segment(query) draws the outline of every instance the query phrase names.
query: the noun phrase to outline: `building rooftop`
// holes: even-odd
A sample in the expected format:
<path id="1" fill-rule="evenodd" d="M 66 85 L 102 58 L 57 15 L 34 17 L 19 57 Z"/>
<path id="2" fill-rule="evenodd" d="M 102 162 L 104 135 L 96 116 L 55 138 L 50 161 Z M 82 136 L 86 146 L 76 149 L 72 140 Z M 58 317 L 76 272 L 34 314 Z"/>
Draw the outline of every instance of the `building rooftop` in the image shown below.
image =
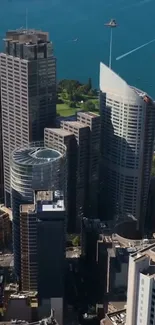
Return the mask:
<path id="1" fill-rule="evenodd" d="M 66 258 L 79 258 L 81 254 L 81 247 L 67 247 L 66 250 Z"/>
<path id="2" fill-rule="evenodd" d="M 61 155 L 62 156 L 60 152 L 56 150 L 50 148 L 46 148 L 41 146 L 39 146 L 36 144 L 31 144 L 28 146 L 22 147 L 15 149 L 12 153 L 12 161 L 17 163 L 21 165 L 32 165 L 46 164 L 50 163 L 55 160 L 60 159 Z"/>
<path id="3" fill-rule="evenodd" d="M 49 42 L 49 34 L 48 32 L 44 32 L 40 30 L 30 29 L 26 29 L 21 28 L 14 30 L 10 30 L 6 32 L 6 38 L 3 40 L 6 41 L 6 40 L 9 41 L 19 43 L 21 44 L 32 45 L 38 44 L 45 43 Z"/>
<path id="4" fill-rule="evenodd" d="M 144 259 L 146 256 L 150 258 L 150 262 L 151 261 L 155 263 L 155 241 L 153 244 L 144 246 L 145 247 L 141 247 L 141 249 L 140 249 L 135 253 L 134 253 L 131 255 L 134 259 L 135 263 L 137 260 Z"/>
<path id="5" fill-rule="evenodd" d="M 22 204 L 24 205 L 20 205 L 20 212 L 23 213 L 34 212 L 35 210 L 35 205 L 33 204 Z"/>
<path id="6" fill-rule="evenodd" d="M 37 200 L 37 210 L 38 212 L 49 211 L 63 211 L 65 210 L 64 203 L 64 199 L 63 195 L 61 191 L 56 191 L 52 193 L 52 191 L 51 190 L 51 195 L 50 199 L 46 200 L 48 199 Z"/>
<path id="7" fill-rule="evenodd" d="M 36 322 L 32 322 L 30 323 L 24 320 L 13 320 L 5 322 L 3 321 L 4 322 L 0 322 L 0 325 L 58 325 L 58 324 L 54 317 L 53 316 L 49 316 L 51 317 L 45 318 Z"/>
<path id="8" fill-rule="evenodd" d="M 43 201 L 41 200 L 46 201 L 53 200 L 53 191 L 36 191 L 36 196 L 35 200 L 38 201 Z"/>
<path id="9" fill-rule="evenodd" d="M 122 309 L 112 313 L 108 313 L 107 316 L 107 317 L 111 322 L 111 324 L 118 325 L 125 325 L 126 323 L 126 309 Z"/>
<path id="10" fill-rule="evenodd" d="M 98 115 L 100 114 L 92 112 L 88 111 L 90 112 L 78 112 L 77 114 L 78 116 L 82 116 L 92 119 L 100 116 Z"/>
<path id="11" fill-rule="evenodd" d="M 0 214 L 1 212 L 1 211 L 8 214 L 11 221 L 12 221 L 12 209 L 10 208 L 5 207 L 3 204 L 1 205 L 0 206 Z"/>
<path id="12" fill-rule="evenodd" d="M 13 260 L 14 262 L 13 254 L 0 254 L 0 267 L 5 267 L 3 268 L 8 267 L 13 267 Z"/>
<path id="13" fill-rule="evenodd" d="M 11 294 L 10 297 L 10 298 L 15 299 L 20 299 L 33 298 L 37 298 L 37 292 L 33 291 L 19 291 L 21 292 Z"/>
<path id="14" fill-rule="evenodd" d="M 77 121 L 63 121 L 62 120 L 61 125 L 68 125 L 72 127 L 77 129 L 86 128 L 87 126 L 86 125 L 81 123 Z"/>
<path id="15" fill-rule="evenodd" d="M 144 101 L 145 102 L 147 103 L 152 102 L 153 104 L 153 101 L 151 97 L 143 91 L 140 90 L 127 84 L 128 83 L 124 80 L 112 70 L 107 66 L 101 62 L 100 65 L 100 89 L 103 93 L 112 94 L 118 96 L 131 103 L 134 105 L 142 105 Z"/>
<path id="16" fill-rule="evenodd" d="M 62 136 L 67 136 L 72 135 L 72 132 L 59 128 L 45 128 L 45 130 L 50 131 L 55 134 Z"/>
<path id="17" fill-rule="evenodd" d="M 16 283 L 10 283 L 6 285 L 5 286 L 4 290 L 7 291 L 17 293 L 19 290 L 19 285 Z"/>

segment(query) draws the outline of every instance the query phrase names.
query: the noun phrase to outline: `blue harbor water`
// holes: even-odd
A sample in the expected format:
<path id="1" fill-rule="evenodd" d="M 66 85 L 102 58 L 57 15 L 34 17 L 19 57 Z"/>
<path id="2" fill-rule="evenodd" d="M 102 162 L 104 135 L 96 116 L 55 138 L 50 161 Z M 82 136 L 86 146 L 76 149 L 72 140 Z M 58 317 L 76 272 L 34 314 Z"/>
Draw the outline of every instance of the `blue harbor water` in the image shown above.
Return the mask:
<path id="1" fill-rule="evenodd" d="M 7 29 L 15 29 L 26 25 L 26 7 L 28 12 L 28 27 L 42 29 L 50 32 L 50 37 L 54 45 L 55 53 L 57 60 L 58 74 L 58 79 L 67 78 L 77 79 L 84 82 L 90 77 L 92 77 L 93 85 L 98 88 L 99 64 L 101 60 L 108 65 L 110 30 L 103 25 L 112 18 L 116 19 L 119 25 L 113 32 L 113 49 L 112 68 L 128 81 L 127 82 L 137 87 L 146 90 L 155 98 L 155 42 L 124 58 L 116 62 L 116 57 L 137 47 L 155 38 L 155 21 L 154 17 L 155 9 L 155 0 L 76 0 L 0 0 L 0 39 L 3 38 Z M 0 40 L 0 49 L 2 50 L 3 44 Z M 72 41 L 78 38 L 76 42 Z"/>

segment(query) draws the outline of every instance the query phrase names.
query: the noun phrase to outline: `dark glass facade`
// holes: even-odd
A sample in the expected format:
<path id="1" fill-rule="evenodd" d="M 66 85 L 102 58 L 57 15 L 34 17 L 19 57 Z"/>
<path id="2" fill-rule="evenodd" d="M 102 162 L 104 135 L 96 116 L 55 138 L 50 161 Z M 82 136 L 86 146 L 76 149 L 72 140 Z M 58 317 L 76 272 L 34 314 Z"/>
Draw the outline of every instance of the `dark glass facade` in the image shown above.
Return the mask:
<path id="1" fill-rule="evenodd" d="M 37 229 L 38 263 L 38 291 L 40 300 L 43 299 L 63 297 L 64 285 L 64 279 L 65 257 L 65 210 L 59 211 L 55 210 L 51 211 L 39 211 L 38 209 L 37 214 Z"/>

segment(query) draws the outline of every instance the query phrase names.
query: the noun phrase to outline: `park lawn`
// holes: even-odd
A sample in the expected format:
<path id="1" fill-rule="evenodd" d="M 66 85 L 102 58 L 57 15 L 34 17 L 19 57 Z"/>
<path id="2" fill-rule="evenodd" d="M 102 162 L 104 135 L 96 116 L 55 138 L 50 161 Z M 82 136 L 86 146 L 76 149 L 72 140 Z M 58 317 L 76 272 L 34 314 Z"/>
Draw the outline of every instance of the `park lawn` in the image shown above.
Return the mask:
<path id="1" fill-rule="evenodd" d="M 76 113 L 76 108 L 74 108 L 68 107 L 70 106 L 65 103 L 61 103 L 63 104 L 57 104 L 57 112 L 60 116 L 64 116 L 64 117 L 68 116 L 73 115 Z"/>

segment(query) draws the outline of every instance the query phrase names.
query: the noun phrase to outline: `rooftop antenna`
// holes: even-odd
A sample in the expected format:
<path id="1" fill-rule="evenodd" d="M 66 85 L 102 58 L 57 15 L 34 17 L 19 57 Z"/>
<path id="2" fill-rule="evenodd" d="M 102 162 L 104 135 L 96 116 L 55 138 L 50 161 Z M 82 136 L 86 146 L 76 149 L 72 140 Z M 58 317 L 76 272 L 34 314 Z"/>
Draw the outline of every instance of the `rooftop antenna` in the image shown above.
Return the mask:
<path id="1" fill-rule="evenodd" d="M 110 28 L 110 45 L 109 60 L 109 67 L 111 70 L 112 56 L 112 48 L 113 34 L 113 28 L 115 28 L 119 25 L 116 23 L 116 20 L 112 19 L 111 18 L 110 22 L 109 22 L 104 25 Z"/>
<path id="2" fill-rule="evenodd" d="M 28 9 L 26 7 L 26 32 L 28 29 Z"/>

